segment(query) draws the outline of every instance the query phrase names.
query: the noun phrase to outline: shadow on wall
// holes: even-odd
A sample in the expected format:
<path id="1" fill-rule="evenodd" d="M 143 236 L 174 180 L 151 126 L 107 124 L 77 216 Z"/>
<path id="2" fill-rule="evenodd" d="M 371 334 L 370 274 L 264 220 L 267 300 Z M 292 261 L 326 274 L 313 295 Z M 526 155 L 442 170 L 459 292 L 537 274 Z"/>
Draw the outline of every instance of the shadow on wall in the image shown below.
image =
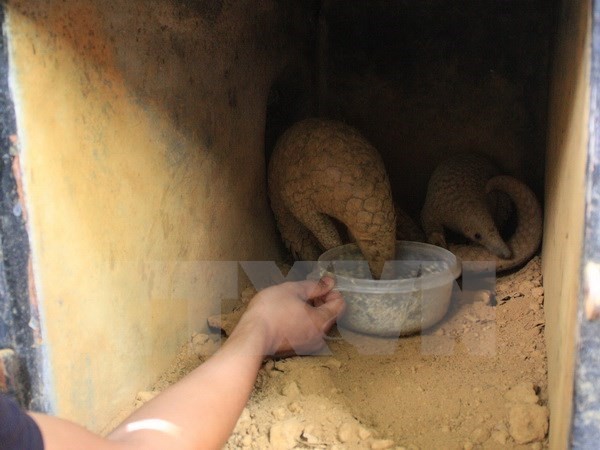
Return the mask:
<path id="1" fill-rule="evenodd" d="M 371 2 L 330 0 L 326 13 L 329 40 L 325 71 L 327 82 L 326 98 L 327 114 L 344 120 L 360 129 L 380 151 L 387 165 L 396 199 L 412 213 L 417 212 L 423 202 L 427 181 L 433 169 L 446 155 L 465 150 L 478 150 L 491 156 L 505 171 L 526 180 L 542 199 L 543 185 L 548 77 L 549 39 L 552 22 L 552 6 L 542 1 L 528 2 L 526 6 L 515 8 L 513 3 L 499 0 L 446 2 L 435 0 L 423 2 L 400 1 L 391 3 L 383 1 Z"/>
<path id="2" fill-rule="evenodd" d="M 303 18 L 309 13 L 308 4 L 290 1 L 242 2 L 163 0 L 153 2 L 150 9 L 144 1 L 119 0 L 112 2 L 90 0 L 61 2 L 60 7 L 50 0 L 34 5 L 27 1 L 17 0 L 11 2 L 11 8 L 33 23 L 42 33 L 52 35 L 53 51 L 69 48 L 72 59 L 61 75 L 88 103 L 99 102 L 107 124 L 123 113 L 123 101 L 140 116 L 139 121 L 155 124 L 146 149 L 128 148 L 112 149 L 123 154 L 128 153 L 132 164 L 152 166 L 158 142 L 174 184 L 189 186 L 191 197 L 216 201 L 215 207 L 243 211 L 243 215 L 264 216 L 267 210 L 264 151 L 265 119 L 268 93 L 273 80 L 289 62 L 301 55 L 310 23 Z M 85 127 L 85 141 L 107 145 L 107 136 L 116 132 L 82 112 L 73 114 L 76 120 L 92 122 L 93 126 Z M 104 162 L 108 171 L 121 171 L 115 159 Z M 199 182 L 189 183 L 194 176 L 203 178 L 201 190 L 192 191 Z M 69 105 L 59 104 L 56 111 L 58 117 Z M 166 186 L 165 196 L 171 190 L 179 191 L 181 187 Z M 269 214 L 258 221 L 267 224 L 271 219 Z M 94 157 L 103 158 L 101 150 Z"/>
<path id="3" fill-rule="evenodd" d="M 44 29 L 61 31 L 54 36 L 56 45 L 69 45 L 77 56 L 81 71 L 83 93 L 96 89 L 88 73 L 100 73 L 106 84 L 123 84 L 133 101 L 158 120 L 168 119 L 187 139 L 197 142 L 201 149 L 213 153 L 216 158 L 222 159 L 229 141 L 239 128 L 257 128 L 256 122 L 264 121 L 268 88 L 289 59 L 296 57 L 296 49 L 304 44 L 306 29 L 293 24 L 303 23 L 308 9 L 290 1 L 255 2 L 249 1 L 224 3 L 220 0 L 157 0 L 150 9 L 141 1 L 119 0 L 107 3 L 92 0 L 69 1 L 49 15 L 48 10 L 21 0 L 14 0 L 10 6 Z"/>

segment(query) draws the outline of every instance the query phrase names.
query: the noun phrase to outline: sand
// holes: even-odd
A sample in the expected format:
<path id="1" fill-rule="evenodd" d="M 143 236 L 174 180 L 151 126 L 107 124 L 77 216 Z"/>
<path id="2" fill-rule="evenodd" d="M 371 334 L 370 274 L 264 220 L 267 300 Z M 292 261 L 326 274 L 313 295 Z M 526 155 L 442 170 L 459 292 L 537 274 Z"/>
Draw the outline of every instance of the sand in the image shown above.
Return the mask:
<path id="1" fill-rule="evenodd" d="M 266 360 L 259 373 L 253 394 L 225 448 L 282 449 L 292 448 L 439 449 L 464 449 L 545 448 L 548 423 L 546 353 L 544 341 L 543 293 L 540 259 L 536 257 L 519 271 L 498 279 L 495 297 L 486 291 L 460 292 L 444 320 L 425 334 L 398 339 L 382 339 L 333 330 L 327 340 L 328 355 Z M 140 393 L 134 403 L 135 408 L 200 364 L 219 345 L 206 335 L 196 335 L 182 350 L 172 368 L 147 392 Z M 249 300 L 253 292 L 250 287 L 241 295 L 240 308 Z"/>

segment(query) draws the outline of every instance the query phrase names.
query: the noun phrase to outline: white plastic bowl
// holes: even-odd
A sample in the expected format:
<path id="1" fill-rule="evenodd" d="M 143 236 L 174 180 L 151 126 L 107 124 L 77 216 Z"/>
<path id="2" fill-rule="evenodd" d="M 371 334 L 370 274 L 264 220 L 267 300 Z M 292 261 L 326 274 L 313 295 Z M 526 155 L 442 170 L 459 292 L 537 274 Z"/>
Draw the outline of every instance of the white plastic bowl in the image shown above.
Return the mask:
<path id="1" fill-rule="evenodd" d="M 368 266 L 356 244 L 349 244 L 331 249 L 322 254 L 318 261 L 318 269 L 320 276 L 329 275 L 336 279 L 336 289 L 341 292 L 347 306 L 344 314 L 338 321 L 338 325 L 357 332 L 382 336 L 399 336 L 413 334 L 434 325 L 444 317 L 449 307 L 454 280 L 460 276 L 461 266 L 455 255 L 445 249 L 428 244 L 406 241 L 398 241 L 396 245 L 396 260 L 387 262 L 380 280 L 372 279 Z"/>

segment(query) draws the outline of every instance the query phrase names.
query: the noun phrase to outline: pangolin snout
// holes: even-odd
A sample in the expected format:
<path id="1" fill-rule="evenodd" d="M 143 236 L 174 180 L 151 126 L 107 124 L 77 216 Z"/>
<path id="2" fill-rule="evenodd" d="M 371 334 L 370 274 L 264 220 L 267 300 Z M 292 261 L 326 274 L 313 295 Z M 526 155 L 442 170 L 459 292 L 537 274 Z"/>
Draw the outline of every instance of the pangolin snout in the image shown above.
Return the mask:
<path id="1" fill-rule="evenodd" d="M 491 251 L 497 256 L 503 259 L 510 259 L 512 256 L 512 252 L 508 246 L 504 243 L 503 243 L 490 247 L 489 250 Z"/>

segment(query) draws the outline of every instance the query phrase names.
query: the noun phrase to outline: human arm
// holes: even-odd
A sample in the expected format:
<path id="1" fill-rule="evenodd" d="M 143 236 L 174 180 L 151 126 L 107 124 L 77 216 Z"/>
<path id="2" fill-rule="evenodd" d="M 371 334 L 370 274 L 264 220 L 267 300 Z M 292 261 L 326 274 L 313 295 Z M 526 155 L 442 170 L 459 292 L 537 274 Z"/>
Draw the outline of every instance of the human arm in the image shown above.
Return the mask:
<path id="1" fill-rule="evenodd" d="M 323 337 L 343 308 L 344 304 L 340 294 L 332 290 L 333 280 L 326 278 L 318 282 L 310 281 L 286 283 L 263 290 L 256 295 L 228 340 L 211 358 L 180 381 L 137 410 L 109 436 L 108 440 L 102 439 L 71 423 L 42 415 L 32 415 L 41 428 L 47 450 L 75 448 L 103 449 L 179 449 L 220 448 L 228 438 L 250 394 L 263 357 L 269 354 L 310 353 L 319 350 L 324 344 Z"/>

